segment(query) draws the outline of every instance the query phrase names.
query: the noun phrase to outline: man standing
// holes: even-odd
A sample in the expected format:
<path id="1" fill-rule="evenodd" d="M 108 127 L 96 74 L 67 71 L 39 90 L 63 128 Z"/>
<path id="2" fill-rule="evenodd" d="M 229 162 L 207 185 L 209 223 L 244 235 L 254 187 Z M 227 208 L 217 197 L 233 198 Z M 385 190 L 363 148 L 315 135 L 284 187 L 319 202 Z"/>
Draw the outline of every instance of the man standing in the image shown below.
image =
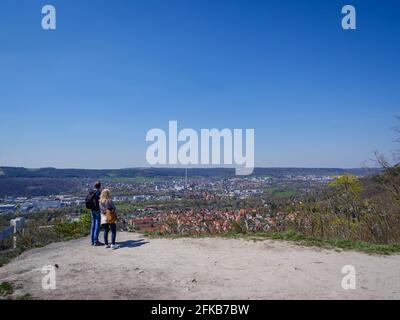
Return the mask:
<path id="1" fill-rule="evenodd" d="M 91 246 L 99 246 L 103 245 L 100 241 L 99 243 L 100 223 L 101 219 L 99 202 L 101 191 L 101 182 L 96 182 L 92 191 L 90 191 L 85 200 L 86 204 L 86 208 L 91 210 Z"/>

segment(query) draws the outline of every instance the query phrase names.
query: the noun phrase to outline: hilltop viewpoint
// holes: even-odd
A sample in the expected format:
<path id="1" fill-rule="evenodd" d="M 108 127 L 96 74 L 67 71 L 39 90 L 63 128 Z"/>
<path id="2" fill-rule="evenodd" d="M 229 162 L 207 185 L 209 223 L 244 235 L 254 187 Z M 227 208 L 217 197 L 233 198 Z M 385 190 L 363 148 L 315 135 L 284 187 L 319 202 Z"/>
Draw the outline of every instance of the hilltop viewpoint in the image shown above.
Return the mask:
<path id="1" fill-rule="evenodd" d="M 359 252 L 301 246 L 290 242 L 271 240 L 254 240 L 222 238 L 182 238 L 176 239 L 148 238 L 136 233 L 123 232 L 118 234 L 119 249 L 112 250 L 101 247 L 90 247 L 88 237 L 66 242 L 55 243 L 25 252 L 6 265 L 0 268 L 0 282 L 11 286 L 9 299 L 27 295 L 33 299 L 167 299 L 400 299 L 400 283 L 398 275 L 400 262 L 400 255 L 371 255 Z M 42 268 L 47 265 L 55 266 L 56 274 L 56 289 L 42 289 Z M 346 287 L 345 274 L 342 267 L 352 265 L 356 271 L 354 289 Z"/>

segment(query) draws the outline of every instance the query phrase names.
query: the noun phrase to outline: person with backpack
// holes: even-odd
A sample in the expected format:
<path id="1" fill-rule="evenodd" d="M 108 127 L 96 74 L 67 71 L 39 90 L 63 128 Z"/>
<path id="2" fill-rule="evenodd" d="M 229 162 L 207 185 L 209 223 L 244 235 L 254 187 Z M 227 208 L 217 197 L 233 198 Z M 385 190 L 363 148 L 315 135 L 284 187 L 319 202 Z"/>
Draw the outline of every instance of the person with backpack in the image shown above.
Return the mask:
<path id="1" fill-rule="evenodd" d="M 91 246 L 99 246 L 104 245 L 99 241 L 100 225 L 101 219 L 100 212 L 100 208 L 99 201 L 101 193 L 101 182 L 96 182 L 92 191 L 90 191 L 86 198 L 85 202 L 86 204 L 86 208 L 91 210 Z"/>

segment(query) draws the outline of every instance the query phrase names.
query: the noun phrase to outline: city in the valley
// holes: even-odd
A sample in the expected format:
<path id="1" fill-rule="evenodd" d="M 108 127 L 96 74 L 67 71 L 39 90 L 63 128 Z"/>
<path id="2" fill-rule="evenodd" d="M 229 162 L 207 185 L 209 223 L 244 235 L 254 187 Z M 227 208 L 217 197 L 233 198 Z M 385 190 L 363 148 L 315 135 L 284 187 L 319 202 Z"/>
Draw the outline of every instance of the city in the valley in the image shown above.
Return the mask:
<path id="1" fill-rule="evenodd" d="M 283 203 L 294 203 L 306 195 L 317 193 L 337 176 L 346 172 L 351 172 L 360 177 L 367 175 L 370 171 L 363 169 L 310 169 L 256 168 L 252 176 L 235 176 L 233 169 L 216 168 L 208 169 L 171 169 L 165 168 L 157 169 L 89 170 L 71 170 L 41 169 L 34 171 L 22 168 L 1 168 L 0 187 L 0 216 L 3 226 L 8 226 L 10 218 L 21 216 L 27 219 L 39 219 L 46 214 L 46 225 L 59 218 L 71 222 L 80 220 L 83 213 L 85 196 L 95 180 L 101 180 L 104 186 L 113 191 L 113 199 L 118 206 L 121 218 L 120 227 L 126 229 L 132 228 L 150 230 L 157 230 L 158 222 L 163 220 L 163 216 L 179 212 L 182 217 L 194 215 L 194 211 L 207 215 L 217 216 L 224 220 L 235 217 L 239 212 L 252 212 L 261 215 L 273 215 Z M 1 187 L 2 183 L 9 187 Z"/>

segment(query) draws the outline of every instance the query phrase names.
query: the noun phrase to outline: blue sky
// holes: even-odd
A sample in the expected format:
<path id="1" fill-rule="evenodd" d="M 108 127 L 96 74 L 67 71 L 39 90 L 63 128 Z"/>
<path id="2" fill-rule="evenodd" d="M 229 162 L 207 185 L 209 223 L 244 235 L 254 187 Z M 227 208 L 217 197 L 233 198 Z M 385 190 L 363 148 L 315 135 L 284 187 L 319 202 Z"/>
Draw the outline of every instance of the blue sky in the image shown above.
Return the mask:
<path id="1" fill-rule="evenodd" d="M 145 166 L 146 134 L 151 127 L 167 129 L 169 120 L 177 120 L 179 128 L 255 128 L 255 157 L 257 166 L 334 167 L 359 167 L 372 157 L 375 149 L 388 154 L 395 146 L 395 134 L 391 128 L 397 123 L 393 115 L 400 114 L 400 2 L 393 0 L 335 1 L 286 1 L 125 0 L 106 1 L 100 0 L 48 0 L 0 0 L 0 165 L 33 167 L 84 168 L 117 168 Z M 50 3 L 57 8 L 57 31 L 44 31 L 41 27 L 41 7 Z M 352 3 L 357 9 L 357 30 L 344 31 L 341 27 L 341 7 Z"/>

